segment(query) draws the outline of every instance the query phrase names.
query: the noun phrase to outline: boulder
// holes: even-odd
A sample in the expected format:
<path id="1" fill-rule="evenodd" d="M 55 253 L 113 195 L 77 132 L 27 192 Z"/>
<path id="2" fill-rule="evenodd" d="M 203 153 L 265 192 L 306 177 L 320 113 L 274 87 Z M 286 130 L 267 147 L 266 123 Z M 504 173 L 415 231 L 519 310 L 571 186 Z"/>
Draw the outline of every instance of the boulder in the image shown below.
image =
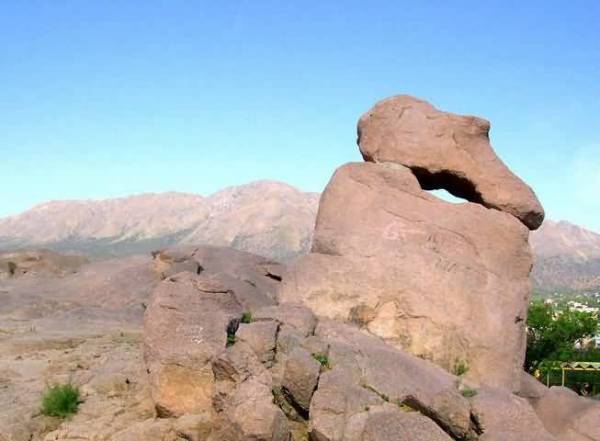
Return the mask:
<path id="1" fill-rule="evenodd" d="M 274 360 L 275 354 L 276 340 L 278 329 L 278 324 L 274 321 L 265 321 L 246 324 L 241 323 L 236 334 L 236 341 L 244 342 L 250 346 L 261 362 L 270 365 Z"/>
<path id="2" fill-rule="evenodd" d="M 255 311 L 252 317 L 254 321 L 274 320 L 285 326 L 295 330 L 304 337 L 311 335 L 314 331 L 317 323 L 317 318 L 312 310 L 296 303 L 291 303 L 261 308 Z"/>
<path id="3" fill-rule="evenodd" d="M 535 411 L 547 430 L 555 436 L 558 441 L 600 441 L 600 402 L 579 396 L 568 388 L 560 387 L 552 387 L 538 399 L 534 405 Z"/>
<path id="4" fill-rule="evenodd" d="M 239 384 L 228 400 L 225 408 L 216 422 L 213 430 L 207 441 L 243 441 L 247 440 L 264 441 L 289 441 L 290 431 L 284 412 L 274 404 L 271 388 L 261 382 L 252 378 Z"/>
<path id="5" fill-rule="evenodd" d="M 312 395 L 317 387 L 321 366 L 313 357 L 309 352 L 301 348 L 296 348 L 287 358 L 285 365 L 285 369 L 283 379 L 283 388 L 297 406 L 301 408 L 304 412 L 308 412 Z"/>
<path id="6" fill-rule="evenodd" d="M 265 368 L 261 363 L 257 356 L 250 346 L 242 342 L 237 342 L 221 352 L 214 358 L 212 366 L 214 377 L 216 381 L 222 381 L 231 382 L 234 386 L 242 383 L 251 378 L 260 378 L 263 383 L 270 384 L 270 378 Z"/>
<path id="7" fill-rule="evenodd" d="M 318 421 L 323 421 L 319 408 L 325 400 L 331 403 L 341 403 L 340 408 L 346 405 L 345 419 L 373 404 L 388 402 L 402 408 L 421 412 L 433 420 L 448 433 L 459 439 L 471 439 L 474 429 L 471 424 L 469 403 L 458 390 L 458 378 L 429 362 L 400 351 L 377 338 L 362 332 L 353 327 L 329 321 L 321 321 L 315 334 L 329 345 L 327 365 L 331 371 L 321 375 L 321 379 L 311 405 L 310 416 Z M 325 410 L 325 415 L 334 415 L 336 420 L 340 418 L 340 410 Z M 326 409 L 330 408 L 332 404 L 325 404 Z M 339 420 L 331 425 L 340 425 Z"/>
<path id="8" fill-rule="evenodd" d="M 249 311 L 274 304 L 274 299 L 284 266 L 263 257 L 225 247 L 203 246 L 186 246 L 167 249 L 153 252 L 155 271 L 164 278 L 184 271 L 216 277 L 224 285 L 235 292 L 245 310 Z"/>
<path id="9" fill-rule="evenodd" d="M 321 375 L 318 388 L 312 399 L 310 407 L 310 420 L 309 429 L 312 439 L 319 441 L 344 441 L 344 433 L 349 422 L 355 415 L 370 411 L 371 406 L 382 405 L 385 401 L 374 392 L 360 385 L 358 379 L 352 376 L 350 372 L 342 369 L 334 369 Z"/>
<path id="10" fill-rule="evenodd" d="M 211 408 L 214 380 L 211 363 L 212 359 L 226 347 L 228 336 L 228 330 L 242 315 L 243 309 L 232 291 L 212 279 L 190 273 L 181 273 L 165 280 L 156 289 L 146 311 L 144 319 L 144 357 L 152 392 L 159 416 L 179 416 L 185 413 L 200 413 Z"/>
<path id="11" fill-rule="evenodd" d="M 311 254 L 302 257 L 288 267 L 278 294 L 282 303 L 300 302 L 312 309 L 316 314 L 341 321 L 349 321 L 415 355 L 431 360 L 450 371 L 459 362 L 468 363 L 467 377 L 472 381 L 518 390 L 525 351 L 525 321 L 530 290 L 529 272 L 533 263 L 528 241 L 528 229 L 512 215 L 471 203 L 452 204 L 424 191 L 410 169 L 396 164 L 351 163 L 338 168 L 321 198 Z"/>
<path id="12" fill-rule="evenodd" d="M 518 393 L 519 396 L 528 400 L 530 404 L 535 406 L 539 401 L 549 390 L 546 386 L 536 379 L 535 377 L 524 371 L 521 374 L 521 380 L 520 389 Z"/>
<path id="13" fill-rule="evenodd" d="M 432 421 L 418 412 L 404 412 L 391 405 L 385 405 L 371 410 L 364 414 L 360 414 L 353 418 L 348 427 L 343 441 L 449 441 L 453 439 Z"/>
<path id="14" fill-rule="evenodd" d="M 166 277 L 154 291 L 144 317 L 144 355 L 153 397 L 159 414 L 163 416 L 179 416 L 185 413 L 201 413 L 212 408 L 215 378 L 212 362 L 225 350 L 226 346 L 236 339 L 235 335 L 243 315 L 274 304 L 273 296 L 279 281 L 271 277 L 270 266 L 275 264 L 263 258 L 234 250 L 211 247 L 196 247 L 187 249 L 155 253 L 155 262 L 158 271 Z M 272 357 L 275 324 L 264 324 L 256 327 L 264 330 L 263 336 L 245 337 L 250 345 L 264 344 L 262 348 L 253 346 L 253 350 L 263 350 L 262 357 Z M 189 270 L 172 275 L 170 269 L 183 269 L 184 263 Z M 202 271 L 194 270 L 193 260 Z M 169 262 L 173 262 L 173 268 L 168 267 Z"/>
<path id="15" fill-rule="evenodd" d="M 534 192 L 501 161 L 491 147 L 489 138 L 490 122 L 473 116 L 463 116 L 441 111 L 424 101 L 405 95 L 400 95 L 380 101 L 360 118 L 358 125 L 358 143 L 364 160 L 374 162 L 394 162 L 410 168 L 418 178 L 422 188 L 429 190 L 443 188 L 456 196 L 511 214 L 533 230 L 540 226 L 544 218 L 544 211 Z"/>
<path id="16" fill-rule="evenodd" d="M 475 396 L 471 398 L 472 409 L 482 434 L 478 439 L 482 441 L 557 441 L 545 428 L 528 402 L 524 399 L 516 396 L 506 390 L 484 387 L 477 390 Z"/>

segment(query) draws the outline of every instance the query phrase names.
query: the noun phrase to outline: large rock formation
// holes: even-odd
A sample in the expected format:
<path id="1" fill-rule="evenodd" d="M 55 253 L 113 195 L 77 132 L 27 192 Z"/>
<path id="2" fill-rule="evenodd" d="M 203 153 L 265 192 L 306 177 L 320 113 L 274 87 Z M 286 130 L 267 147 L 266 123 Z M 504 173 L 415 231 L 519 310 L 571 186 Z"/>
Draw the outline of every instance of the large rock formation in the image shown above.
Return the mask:
<path id="1" fill-rule="evenodd" d="M 598 405 L 549 390 L 522 372 L 531 256 L 527 236 L 543 212 L 517 195 L 494 208 L 481 200 L 455 205 L 425 192 L 422 172 L 398 163 L 366 163 L 344 165 L 336 172 L 322 197 L 311 252 L 286 270 L 259 257 L 223 249 L 201 248 L 154 253 L 156 271 L 164 280 L 155 291 L 145 315 L 144 331 L 145 357 L 152 394 L 159 415 L 169 421 L 146 421 L 119 435 L 137 439 L 156 434 L 168 441 L 174 436 L 209 441 L 535 441 L 600 440 L 591 421 L 597 417 Z M 518 188 L 508 171 L 506 189 L 499 178 L 495 195 Z M 577 412 L 553 411 L 556 404 L 566 402 Z M 566 429 L 560 421 L 571 420 Z"/>
<path id="2" fill-rule="evenodd" d="M 483 119 L 471 116 L 463 116 L 439 111 L 427 102 L 404 95 L 382 100 L 360 118 L 358 128 L 360 150 L 365 160 L 375 162 L 394 162 L 410 168 L 418 178 L 423 188 L 427 190 L 443 188 L 458 197 L 512 214 L 533 230 L 540 226 L 544 217 L 544 211 L 535 194 L 525 183 L 512 173 L 496 155 L 491 147 L 489 140 L 490 123 Z"/>
<path id="3" fill-rule="evenodd" d="M 280 295 L 281 302 L 302 302 L 320 315 L 356 323 L 399 347 L 451 370 L 455 364 L 468 364 L 470 380 L 517 390 L 525 349 L 525 321 L 530 290 L 529 275 L 532 263 L 526 224 L 534 228 L 544 214 L 530 189 L 506 169 L 483 139 L 471 139 L 466 135 L 476 131 L 481 138 L 487 125 L 477 119 L 441 113 L 425 103 L 406 97 L 399 97 L 379 104 L 359 122 L 361 149 L 369 160 L 403 162 L 413 168 L 392 162 L 347 164 L 336 171 L 321 198 L 311 253 L 295 262 L 285 276 Z M 441 170 L 454 170 L 453 175 L 462 178 L 435 179 L 435 185 L 462 196 L 472 197 L 460 189 L 471 188 L 488 200 L 496 200 L 496 209 L 486 208 L 493 205 L 476 198 L 470 203 L 454 204 L 442 200 L 425 191 L 434 186 L 424 176 L 435 176 Z M 439 163 L 434 166 L 423 161 L 428 158 Z M 389 112 L 400 112 L 392 122 Z"/>
<path id="4" fill-rule="evenodd" d="M 277 265 L 263 258 L 230 249 L 205 247 L 157 252 L 154 255 L 157 272 L 165 279 L 153 293 L 144 317 L 144 354 L 154 400 L 160 415 L 179 415 L 206 411 L 212 408 L 212 396 L 214 392 L 213 359 L 228 343 L 237 329 L 244 314 L 274 304 L 275 286 L 278 282 L 271 272 Z"/>

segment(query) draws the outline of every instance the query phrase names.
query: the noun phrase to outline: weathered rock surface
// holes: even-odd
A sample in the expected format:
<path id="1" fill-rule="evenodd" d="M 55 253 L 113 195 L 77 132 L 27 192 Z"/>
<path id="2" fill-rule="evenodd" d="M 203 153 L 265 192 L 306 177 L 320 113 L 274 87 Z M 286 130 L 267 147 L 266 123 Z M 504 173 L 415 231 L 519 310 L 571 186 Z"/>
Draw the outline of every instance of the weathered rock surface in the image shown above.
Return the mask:
<path id="1" fill-rule="evenodd" d="M 329 321 L 320 324 L 316 331 L 316 335 L 329 345 L 328 358 L 331 370 L 322 375 L 310 409 L 312 428 L 330 440 L 345 439 L 340 437 L 349 421 L 356 413 L 363 412 L 372 405 L 388 402 L 397 406 L 418 411 L 431 418 L 448 433 L 460 439 L 472 437 L 474 429 L 471 425 L 469 402 L 458 391 L 458 379 L 431 363 L 407 354 L 353 327 Z"/>
<path id="2" fill-rule="evenodd" d="M 321 366 L 313 357 L 309 352 L 301 348 L 297 348 L 289 354 L 286 361 L 282 386 L 294 402 L 298 406 L 306 412 L 308 411 L 313 394 L 317 387 Z"/>
<path id="3" fill-rule="evenodd" d="M 415 440 L 426 441 L 450 441 L 453 439 L 445 433 L 433 422 L 424 416 L 416 412 L 401 412 L 390 405 L 384 405 L 367 413 L 365 416 L 361 415 L 351 421 L 348 431 L 344 439 L 351 441 L 411 441 Z"/>
<path id="4" fill-rule="evenodd" d="M 17 277 L 27 275 L 36 275 L 41 274 L 62 276 L 75 273 L 84 265 L 90 262 L 86 257 L 78 255 L 67 255 L 61 254 L 48 250 L 38 250 L 34 251 L 24 251 L 0 253 L 0 279 L 11 277 Z"/>
<path id="5" fill-rule="evenodd" d="M 529 274 L 532 262 L 526 227 L 511 215 L 473 203 L 451 204 L 422 190 L 417 179 L 408 168 L 394 164 L 351 163 L 337 170 L 322 196 L 314 237 L 312 253 L 299 259 L 290 266 L 284 278 L 279 295 L 282 302 L 303 302 L 319 315 L 355 323 L 409 352 L 434 361 L 450 371 L 459 359 L 469 364 L 468 378 L 518 391 L 525 346 L 524 326 L 530 289 Z"/>
<path id="6" fill-rule="evenodd" d="M 0 437 L 12 441 L 41 441 L 51 431 L 53 440 L 71 439 L 109 441 L 114 434 L 132 424 L 153 417 L 154 411 L 142 359 L 141 341 L 142 305 L 159 281 L 153 272 L 150 256 L 135 256 L 85 264 L 68 271 L 33 270 L 21 277 L 9 277 L 0 281 Z M 41 415 L 40 410 L 41 395 L 48 384 L 64 383 L 69 381 L 79 386 L 84 400 L 76 417 L 63 421 Z"/>
<path id="7" fill-rule="evenodd" d="M 411 168 L 420 181 L 422 187 L 427 190 L 443 188 L 458 197 L 512 214 L 534 231 L 540 226 L 544 218 L 544 211 L 534 192 L 499 159 L 491 147 L 489 139 L 490 123 L 483 119 L 471 116 L 462 116 L 440 111 L 428 103 L 406 95 L 399 95 L 379 102 L 360 118 L 358 125 L 358 141 L 362 155 L 367 161 L 380 162 L 394 162 Z"/>
<path id="8" fill-rule="evenodd" d="M 479 440 L 484 441 L 554 441 L 555 439 L 544 427 L 531 406 L 525 399 L 516 396 L 507 391 L 499 389 L 493 389 L 485 387 L 478 390 L 476 395 L 471 399 L 472 407 L 480 428 L 483 433 Z"/>
<path id="9" fill-rule="evenodd" d="M 223 247 L 204 246 L 190 247 L 192 246 L 157 251 L 152 253 L 156 271 L 162 279 L 180 272 L 189 272 L 215 278 L 229 289 L 235 292 L 243 307 L 253 310 L 265 306 L 273 305 L 276 291 L 283 272 L 283 266 L 266 258 L 245 252 Z"/>
<path id="10" fill-rule="evenodd" d="M 146 311 L 144 331 L 145 357 L 154 400 L 159 414 L 177 416 L 187 413 L 199 413 L 212 407 L 213 377 L 211 364 L 212 358 L 226 346 L 228 327 L 242 316 L 243 309 L 232 292 L 215 280 L 190 273 L 181 273 L 167 279 L 157 288 Z"/>
<path id="11" fill-rule="evenodd" d="M 569 389 L 561 387 L 550 387 L 534 404 L 535 411 L 547 430 L 555 436 L 558 441 L 600 441 L 600 402 L 581 397 Z"/>
<path id="12" fill-rule="evenodd" d="M 250 346 L 262 363 L 270 364 L 274 361 L 277 338 L 277 333 L 279 329 L 277 322 L 273 321 L 265 321 L 245 324 L 241 323 L 236 333 L 236 341 L 244 342 Z"/>
<path id="13" fill-rule="evenodd" d="M 243 314 L 274 304 L 273 297 L 278 283 L 277 276 L 273 277 L 279 266 L 263 258 L 230 249 L 210 247 L 194 247 L 186 249 L 170 250 L 153 253 L 157 272 L 165 279 L 156 289 L 146 311 L 144 323 L 145 358 L 153 395 L 159 414 L 166 416 L 177 416 L 187 413 L 199 413 L 211 409 L 215 382 L 212 362 L 231 341 L 238 328 Z M 268 362 L 274 350 L 276 325 L 264 330 L 262 335 L 246 336 L 250 347 L 255 350 Z M 185 270 L 173 276 L 172 272 Z"/>
<path id="14" fill-rule="evenodd" d="M 246 440 L 269 441 L 288 441 L 290 434 L 288 422 L 282 410 L 273 403 L 273 396 L 270 387 L 252 378 L 241 383 L 232 394 L 226 408 L 220 418 L 216 422 L 214 429 L 208 439 L 210 441 L 239 441 Z"/>

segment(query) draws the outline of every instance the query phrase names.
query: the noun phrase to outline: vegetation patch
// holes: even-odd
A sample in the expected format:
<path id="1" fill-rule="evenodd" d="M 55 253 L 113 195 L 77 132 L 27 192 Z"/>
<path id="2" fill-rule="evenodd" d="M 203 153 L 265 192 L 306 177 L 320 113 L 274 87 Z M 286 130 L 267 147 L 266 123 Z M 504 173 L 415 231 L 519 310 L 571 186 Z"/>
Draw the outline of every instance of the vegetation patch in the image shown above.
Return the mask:
<path id="1" fill-rule="evenodd" d="M 236 340 L 236 338 L 235 334 L 228 333 L 227 336 L 226 347 L 229 347 L 235 344 Z"/>
<path id="2" fill-rule="evenodd" d="M 65 418 L 77 412 L 80 401 L 80 393 L 79 388 L 71 384 L 67 384 L 63 385 L 56 385 L 48 387 L 45 391 L 42 397 L 42 412 L 44 415 L 62 418 Z"/>
<path id="3" fill-rule="evenodd" d="M 466 360 L 460 359 L 456 359 L 452 372 L 454 375 L 459 376 L 459 377 L 464 375 L 468 372 L 469 368 L 468 362 Z"/>
<path id="4" fill-rule="evenodd" d="M 537 300 L 530 304 L 527 321 L 527 349 L 525 366 L 527 371 L 534 374 L 537 369 L 554 362 L 579 361 L 600 361 L 600 351 L 593 347 L 584 347 L 583 342 L 592 337 L 598 332 L 598 317 L 595 313 L 574 310 L 567 305 L 562 307 Z"/>
<path id="5" fill-rule="evenodd" d="M 460 391 L 463 397 L 467 398 L 471 398 L 477 395 L 477 391 L 474 389 L 467 386 L 464 386 L 461 391 Z"/>
<path id="6" fill-rule="evenodd" d="M 252 322 L 252 316 L 251 312 L 244 312 L 241 319 L 241 323 L 248 324 Z"/>
<path id="7" fill-rule="evenodd" d="M 326 369 L 330 369 L 331 367 L 329 361 L 328 356 L 324 354 L 315 353 L 311 355 L 313 356 L 313 358 L 320 364 L 322 368 Z"/>

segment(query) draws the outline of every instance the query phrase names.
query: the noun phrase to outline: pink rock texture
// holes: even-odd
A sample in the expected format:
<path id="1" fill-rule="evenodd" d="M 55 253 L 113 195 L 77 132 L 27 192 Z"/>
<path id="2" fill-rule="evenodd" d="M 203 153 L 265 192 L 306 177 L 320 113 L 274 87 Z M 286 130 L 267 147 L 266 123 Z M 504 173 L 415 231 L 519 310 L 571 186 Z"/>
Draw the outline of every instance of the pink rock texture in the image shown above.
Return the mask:
<path id="1" fill-rule="evenodd" d="M 362 155 L 369 162 L 393 162 L 412 168 L 424 189 L 444 188 L 456 196 L 511 214 L 519 219 L 532 230 L 538 229 L 544 218 L 544 211 L 534 192 L 501 161 L 491 147 L 489 138 L 490 122 L 477 117 L 457 115 L 441 111 L 424 101 L 405 95 L 400 95 L 380 101 L 360 118 L 358 125 L 358 141 Z"/>
<path id="2" fill-rule="evenodd" d="M 529 274 L 532 262 L 528 239 L 528 229 L 512 215 L 474 203 L 452 204 L 423 191 L 411 169 L 395 164 L 350 163 L 337 170 L 322 196 L 314 236 L 312 253 L 297 260 L 284 276 L 279 295 L 280 302 L 303 302 L 319 315 L 356 323 L 366 330 L 411 353 L 430 360 L 451 371 L 457 362 L 464 361 L 469 365 L 468 377 L 472 381 L 518 390 L 525 349 L 525 321 L 530 290 Z"/>

